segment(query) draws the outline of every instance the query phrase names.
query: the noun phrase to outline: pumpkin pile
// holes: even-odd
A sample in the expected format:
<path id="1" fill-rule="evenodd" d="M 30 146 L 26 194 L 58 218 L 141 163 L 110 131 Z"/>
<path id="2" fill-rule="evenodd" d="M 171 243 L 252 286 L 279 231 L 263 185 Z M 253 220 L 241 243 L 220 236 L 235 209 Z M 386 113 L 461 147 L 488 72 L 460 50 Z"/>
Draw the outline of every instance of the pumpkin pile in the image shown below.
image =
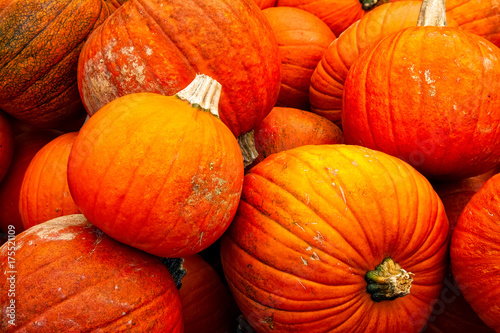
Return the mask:
<path id="1" fill-rule="evenodd" d="M 0 0 L 0 261 L 0 332 L 179 332 L 196 333 L 329 332 L 500 333 L 500 7 L 492 0 L 363 0 Z"/>

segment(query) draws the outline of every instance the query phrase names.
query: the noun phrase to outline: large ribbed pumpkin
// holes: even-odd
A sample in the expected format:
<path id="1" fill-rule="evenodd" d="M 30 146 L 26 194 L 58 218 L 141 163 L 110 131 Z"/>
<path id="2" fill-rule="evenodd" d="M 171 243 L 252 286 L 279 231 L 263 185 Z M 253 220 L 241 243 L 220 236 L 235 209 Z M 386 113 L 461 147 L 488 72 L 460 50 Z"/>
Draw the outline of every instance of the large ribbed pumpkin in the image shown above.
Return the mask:
<path id="1" fill-rule="evenodd" d="M 85 116 L 85 110 L 81 102 L 77 86 L 77 66 L 79 54 L 85 40 L 94 28 L 103 22 L 115 8 L 116 2 L 110 4 L 102 0 L 0 0 L 0 78 L 0 108 L 19 119 L 39 127 L 68 127 L 74 122 L 73 128 L 81 125 Z"/>
<path id="2" fill-rule="evenodd" d="M 79 211 L 70 194 L 67 179 L 67 164 L 70 151 L 78 133 L 76 132 L 70 132 L 62 135 L 49 142 L 39 150 L 30 162 L 25 172 L 20 191 L 19 204 L 19 212 L 25 229 L 37 224 L 50 220 L 59 216 L 77 214 Z"/>
<path id="3" fill-rule="evenodd" d="M 358 146 L 336 145 L 309 145 L 271 155 L 252 169 L 245 177 L 242 196 L 237 214 L 227 233 L 222 237 L 221 250 L 223 269 L 231 290 L 245 318 L 259 332 L 420 332 L 432 310 L 433 301 L 439 297 L 446 265 L 446 254 L 448 249 L 449 227 L 443 205 L 427 179 L 406 163 L 389 155 Z"/>
<path id="4" fill-rule="evenodd" d="M 437 178 L 466 178 L 486 172 L 500 163 L 500 49 L 486 39 L 460 29 L 443 26 L 444 6 L 437 0 L 441 21 L 425 23 L 433 18 L 432 12 L 424 10 L 419 25 L 405 29 L 387 36 L 379 42 L 370 46 L 352 66 L 345 82 L 342 112 L 342 124 L 346 143 L 361 145 L 399 157 L 411 164 L 426 176 Z M 431 8 L 432 3 L 424 2 L 424 8 Z"/>
<path id="5" fill-rule="evenodd" d="M 182 333 L 183 329 L 181 302 L 174 280 L 167 269 L 158 258 L 115 241 L 91 224 L 81 215 L 70 215 L 57 218 L 37 225 L 19 234 L 0 248 L 0 269 L 5 273 L 0 276 L 0 331 L 5 333 L 25 331 L 30 332 L 122 332 Z"/>
<path id="6" fill-rule="evenodd" d="M 498 174 L 488 180 L 482 188 L 474 195 L 466 206 L 458 221 L 453 233 L 450 251 L 452 272 L 465 298 L 477 314 L 486 324 L 497 332 L 500 331 L 500 207 L 500 175 Z"/>
<path id="7" fill-rule="evenodd" d="M 220 118 L 231 130 L 236 137 L 248 132 L 270 112 L 278 97 L 281 78 L 278 46 L 272 30 L 262 12 L 252 0 L 174 0 L 166 2 L 162 0 L 131 0 L 118 9 L 91 35 L 83 48 L 78 66 L 78 83 L 81 96 L 88 113 L 92 115 L 110 101 L 126 94 L 141 92 L 152 92 L 170 96 L 185 88 L 201 72 L 220 82 L 224 88 L 220 102 Z"/>
<path id="8" fill-rule="evenodd" d="M 126 95 L 109 103 L 88 120 L 79 132 L 71 150 L 68 163 L 68 181 L 71 194 L 79 209 L 92 223 L 115 239 L 153 254 L 164 257 L 181 257 L 196 253 L 206 248 L 218 239 L 227 228 L 235 213 L 241 193 L 243 178 L 243 159 L 237 140 L 231 132 L 216 115 L 220 85 L 203 74 L 177 96 L 168 96 L 152 93 L 141 93 Z"/>

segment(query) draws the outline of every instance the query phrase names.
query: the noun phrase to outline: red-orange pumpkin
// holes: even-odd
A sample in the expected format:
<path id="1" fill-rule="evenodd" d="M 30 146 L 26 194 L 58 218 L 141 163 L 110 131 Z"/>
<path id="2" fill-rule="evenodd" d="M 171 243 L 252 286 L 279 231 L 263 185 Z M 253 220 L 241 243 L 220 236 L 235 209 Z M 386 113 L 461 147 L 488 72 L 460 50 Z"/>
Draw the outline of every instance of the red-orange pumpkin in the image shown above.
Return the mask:
<path id="1" fill-rule="evenodd" d="M 390 35 L 368 48 L 352 66 L 345 82 L 342 112 L 342 125 L 346 143 L 361 145 L 399 157 L 411 164 L 426 176 L 437 178 L 466 178 L 486 172 L 500 163 L 500 78 L 500 49 L 484 38 L 460 29 L 433 24 L 433 25 L 411 27 Z M 444 6 L 439 13 L 444 17 Z"/>
<path id="2" fill-rule="evenodd" d="M 80 127 L 85 116 L 85 110 L 81 102 L 77 86 L 77 66 L 79 54 L 85 40 L 95 27 L 101 24 L 109 15 L 118 3 L 115 1 L 109 5 L 102 0 L 0 0 L 0 82 L 0 107 L 15 117 L 38 127 L 67 127 L 74 123 L 73 127 Z"/>
<path id="3" fill-rule="evenodd" d="M 227 333 L 234 332 L 238 310 L 234 300 L 227 287 L 222 281 L 215 269 L 198 255 L 194 255 L 183 258 L 182 269 L 186 270 L 186 274 L 181 281 L 182 285 L 179 290 L 185 327 L 184 332 L 187 333 Z"/>
<path id="4" fill-rule="evenodd" d="M 166 2 L 162 0 L 131 0 L 118 9 L 89 37 L 82 51 L 78 67 L 78 83 L 81 97 L 88 113 L 92 115 L 110 101 L 126 94 L 141 92 L 152 92 L 170 96 L 184 88 L 200 73 L 206 74 L 221 83 L 223 87 L 220 103 L 220 118 L 231 130 L 236 137 L 251 130 L 270 112 L 278 97 L 281 78 L 278 46 L 272 30 L 262 12 L 252 0 L 176 0 Z"/>
<path id="5" fill-rule="evenodd" d="M 50 220 L 59 216 L 77 214 L 79 211 L 71 196 L 68 185 L 67 176 L 67 164 L 70 151 L 78 133 L 76 132 L 70 132 L 60 136 L 48 143 L 36 153 L 25 172 L 20 191 L 19 206 L 19 212 L 25 229 L 37 224 Z"/>
<path id="6" fill-rule="evenodd" d="M 335 38 L 335 36 L 328 26 L 320 19 L 314 15 L 308 12 L 297 8 L 289 7 L 273 7 L 262 10 L 270 24 L 277 39 L 282 66 L 282 80 L 277 105 L 296 108 L 306 110 L 310 110 L 309 97 L 309 91 L 311 76 L 318 63 L 321 59 L 325 51 Z"/>
<path id="7" fill-rule="evenodd" d="M 488 180 L 482 188 L 474 195 L 465 208 L 458 221 L 453 233 L 450 251 L 452 270 L 454 276 L 465 298 L 478 315 L 486 324 L 497 332 L 500 331 L 500 281 L 499 276 L 500 270 L 500 176 L 497 174 Z"/>
<path id="8" fill-rule="evenodd" d="M 63 133 L 53 130 L 31 130 L 26 132 L 16 135 L 14 141 L 14 153 L 10 167 L 2 182 L 0 184 L 0 230 L 6 232 L 11 224 L 19 234 L 24 228 L 19 210 L 20 192 L 24 175 L 32 159 L 43 146 Z"/>
<path id="9" fill-rule="evenodd" d="M 386 154 L 358 146 L 336 145 L 308 145 L 271 155 L 252 169 L 245 177 L 242 196 L 237 214 L 227 233 L 222 237 L 221 248 L 222 264 L 230 289 L 247 321 L 259 332 L 420 332 L 432 310 L 433 301 L 439 297 L 447 261 L 449 226 L 442 203 L 426 179 L 405 162 Z"/>
<path id="10" fill-rule="evenodd" d="M 276 1 L 278 0 L 253 0 L 259 7 L 261 9 L 270 8 L 268 7 L 273 7 L 276 5 Z"/>
<path id="11" fill-rule="evenodd" d="M 165 96 L 153 93 L 140 93 L 123 96 L 108 104 L 88 120 L 79 132 L 69 156 L 68 167 L 68 181 L 71 194 L 79 209 L 92 223 L 115 239 L 153 254 L 164 257 L 181 257 L 197 253 L 215 242 L 227 228 L 235 213 L 241 193 L 243 178 L 243 158 L 236 138 L 217 116 L 208 111 L 216 112 L 221 85 L 205 76 L 198 76 L 193 83 L 176 96 Z M 189 97 L 191 87 L 195 94 Z"/>
<path id="12" fill-rule="evenodd" d="M 5 243 L 0 249 L 0 269 L 5 272 L 0 279 L 0 331 L 5 332 L 34 331 L 41 332 L 183 332 L 183 327 L 180 297 L 171 275 L 158 258 L 115 241 L 96 228 L 81 215 L 70 215 L 57 218 L 37 225 L 15 236 L 15 240 Z M 14 309 L 9 308 L 14 301 Z M 8 259 L 15 257 L 15 261 Z"/>
<path id="13" fill-rule="evenodd" d="M 10 164 L 11 164 L 14 151 L 14 135 L 11 123 L 4 112 L 0 110 L 0 182 L 2 181 L 9 168 Z"/>

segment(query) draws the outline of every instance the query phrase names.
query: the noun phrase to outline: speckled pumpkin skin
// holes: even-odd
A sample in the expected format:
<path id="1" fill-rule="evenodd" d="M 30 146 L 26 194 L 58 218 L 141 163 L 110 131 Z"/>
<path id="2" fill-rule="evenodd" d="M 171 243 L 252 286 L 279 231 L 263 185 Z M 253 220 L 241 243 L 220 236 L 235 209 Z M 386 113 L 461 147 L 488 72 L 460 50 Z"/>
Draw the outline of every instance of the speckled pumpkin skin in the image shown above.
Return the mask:
<path id="1" fill-rule="evenodd" d="M 40 224 L 16 235 L 15 246 L 15 326 L 8 324 L 7 307 L 13 297 L 8 296 L 10 285 L 7 274 L 2 274 L 0 281 L 0 331 L 8 333 L 17 332 L 21 330 L 41 332 L 174 332 L 178 333 L 183 332 L 183 327 L 180 298 L 174 282 L 167 269 L 158 258 L 115 241 L 93 226 L 81 215 L 69 215 Z M 7 242 L 0 249 L 0 266 L 2 272 L 9 271 L 8 257 L 12 255 L 12 243 Z"/>

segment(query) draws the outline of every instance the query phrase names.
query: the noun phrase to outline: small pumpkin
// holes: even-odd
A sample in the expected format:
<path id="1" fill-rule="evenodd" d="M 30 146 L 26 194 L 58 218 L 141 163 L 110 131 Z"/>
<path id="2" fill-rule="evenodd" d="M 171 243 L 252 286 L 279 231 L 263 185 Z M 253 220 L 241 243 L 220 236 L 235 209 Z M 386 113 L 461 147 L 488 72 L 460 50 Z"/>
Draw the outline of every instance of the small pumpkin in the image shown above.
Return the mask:
<path id="1" fill-rule="evenodd" d="M 11 122 L 10 120 L 4 112 L 0 110 L 0 184 L 5 176 L 11 164 L 14 152 L 14 134 Z"/>
<path id="2" fill-rule="evenodd" d="M 101 0 L 0 0 L 0 78 L 0 106 L 4 111 L 21 120 L 37 127 L 60 128 L 79 128 L 85 117 L 85 110 L 81 102 L 77 85 L 77 66 L 79 54 L 84 42 L 90 33 L 108 17 L 115 7 Z"/>
<path id="3" fill-rule="evenodd" d="M 78 208 L 92 223 L 112 237 L 124 243 L 162 257 L 181 257 L 197 253 L 206 248 L 217 240 L 227 228 L 236 211 L 241 193 L 243 178 L 243 158 L 236 138 L 217 116 L 217 107 L 221 89 L 220 84 L 205 75 L 199 75 L 188 87 L 173 97 L 152 93 L 141 93 L 126 95 L 109 103 L 88 120 L 79 132 L 71 150 L 68 162 L 68 183 L 71 194 Z"/>
<path id="4" fill-rule="evenodd" d="M 96 331 L 103 332 L 183 332 L 182 312 L 180 297 L 173 279 L 167 269 L 158 258 L 115 241 L 94 226 L 81 215 L 67 215 L 36 225 L 15 236 L 15 245 L 9 241 L 0 248 L 0 267 L 4 273 L 0 281 L 0 300 L 2 316 L 0 316 L 0 330 L 7 333 L 18 332 L 20 327 L 27 331 L 48 332 Z M 8 259 L 15 247 L 15 264 Z M 15 296 L 8 291 L 15 284 Z M 15 302 L 14 310 L 8 307 Z"/>
<path id="5" fill-rule="evenodd" d="M 245 177 L 241 201 L 235 218 L 221 242 L 221 256 L 224 272 L 231 291 L 246 320 L 258 332 L 420 332 L 431 313 L 434 300 L 439 297 L 447 262 L 449 227 L 443 205 L 427 179 L 405 162 L 386 154 L 355 145 L 310 145 L 299 147 L 271 155 L 248 172 Z"/>
<path id="6" fill-rule="evenodd" d="M 79 211 L 70 194 L 67 178 L 67 164 L 70 151 L 78 133 L 76 132 L 70 132 L 59 136 L 42 147 L 32 159 L 24 174 L 23 180 L 21 185 L 19 203 L 19 212 L 25 229 L 37 224 L 47 221 L 60 216 L 67 215 L 78 214 Z"/>
<path id="7" fill-rule="evenodd" d="M 278 43 L 281 61 L 282 75 L 281 86 L 277 102 L 277 106 L 291 107 L 306 110 L 310 110 L 309 97 L 309 88 L 312 73 L 328 47 L 336 37 L 327 25 L 320 19 L 307 11 L 292 7 L 273 7 L 262 10 L 268 20 L 275 35 Z"/>
<path id="8" fill-rule="evenodd" d="M 484 323 L 497 332 L 500 331 L 500 287 L 498 278 L 500 271 L 500 175 L 497 174 L 489 179 L 479 191 L 469 201 L 459 219 L 452 235 L 450 250 L 452 272 L 464 297 Z"/>
<path id="9" fill-rule="evenodd" d="M 405 160 L 426 176 L 438 179 L 458 179 L 471 177 L 488 171 L 500 163 L 500 61 L 500 49 L 484 38 L 457 28 L 446 27 L 444 6 L 441 1 L 429 2 L 424 3 L 418 26 L 407 28 L 387 36 L 379 42 L 371 45 L 352 66 L 345 82 L 342 111 L 342 125 L 346 143 L 360 145 L 382 151 Z"/>

